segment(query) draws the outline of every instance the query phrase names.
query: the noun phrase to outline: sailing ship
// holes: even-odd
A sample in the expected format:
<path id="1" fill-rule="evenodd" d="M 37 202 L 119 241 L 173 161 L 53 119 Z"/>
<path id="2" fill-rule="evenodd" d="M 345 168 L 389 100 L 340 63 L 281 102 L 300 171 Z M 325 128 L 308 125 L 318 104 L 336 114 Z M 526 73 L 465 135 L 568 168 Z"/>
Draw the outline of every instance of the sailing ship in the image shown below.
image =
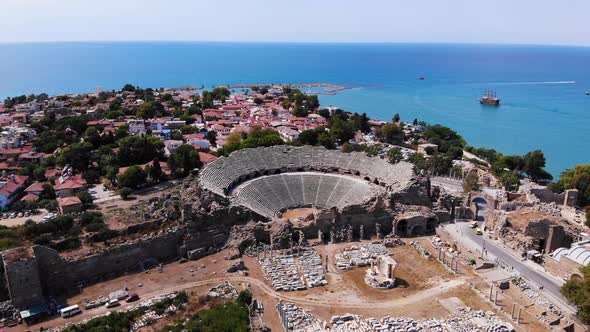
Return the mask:
<path id="1" fill-rule="evenodd" d="M 497 96 L 495 91 L 493 90 L 485 90 L 483 96 L 479 99 L 480 103 L 480 104 L 484 105 L 499 106 L 500 104 L 500 100 Z"/>

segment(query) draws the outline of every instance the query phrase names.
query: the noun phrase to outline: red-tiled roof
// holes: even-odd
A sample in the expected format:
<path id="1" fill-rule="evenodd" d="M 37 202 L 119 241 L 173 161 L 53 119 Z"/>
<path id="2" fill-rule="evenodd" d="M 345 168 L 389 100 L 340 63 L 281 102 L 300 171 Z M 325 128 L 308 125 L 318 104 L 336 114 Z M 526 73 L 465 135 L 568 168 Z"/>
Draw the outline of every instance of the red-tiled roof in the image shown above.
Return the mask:
<path id="1" fill-rule="evenodd" d="M 4 186 L 0 189 L 0 194 L 2 194 L 6 196 L 10 196 L 12 194 L 17 190 L 23 186 L 26 181 L 29 177 L 28 176 L 18 175 L 10 175 L 5 177 L 1 180 L 6 182 Z"/>
<path id="2" fill-rule="evenodd" d="M 111 121 L 105 120 L 92 120 L 87 122 L 87 126 L 106 126 L 111 124 Z"/>
<path id="3" fill-rule="evenodd" d="M 43 191 L 43 187 L 45 184 L 49 184 L 46 182 L 35 182 L 32 184 L 23 191 L 28 192 L 39 192 Z"/>
<path id="4" fill-rule="evenodd" d="M 62 174 L 61 170 L 55 169 L 47 169 L 44 174 L 46 178 L 51 177 L 56 177 Z"/>
<path id="5" fill-rule="evenodd" d="M 22 148 L 12 149 L 8 149 L 0 150 L 0 154 L 5 155 L 18 155 L 30 152 L 32 151 L 32 148 L 28 147 L 24 147 Z"/>
<path id="6" fill-rule="evenodd" d="M 198 152 L 199 158 L 201 162 L 206 163 L 211 162 L 217 159 L 217 157 L 211 154 L 202 152 Z"/>
<path id="7" fill-rule="evenodd" d="M 39 197 L 37 195 L 30 193 L 22 197 L 20 201 L 22 201 L 35 202 L 39 200 Z"/>
<path id="8" fill-rule="evenodd" d="M 61 190 L 76 189 L 84 188 L 86 185 L 86 180 L 83 179 L 82 174 L 78 174 L 74 176 L 70 176 L 66 178 L 61 177 L 63 178 L 58 179 L 57 184 L 53 188 L 57 191 Z"/>
<path id="9" fill-rule="evenodd" d="M 58 204 L 60 207 L 67 206 L 82 204 L 81 200 L 78 197 L 74 196 L 70 196 L 72 197 L 67 197 L 61 198 L 57 200 Z"/>

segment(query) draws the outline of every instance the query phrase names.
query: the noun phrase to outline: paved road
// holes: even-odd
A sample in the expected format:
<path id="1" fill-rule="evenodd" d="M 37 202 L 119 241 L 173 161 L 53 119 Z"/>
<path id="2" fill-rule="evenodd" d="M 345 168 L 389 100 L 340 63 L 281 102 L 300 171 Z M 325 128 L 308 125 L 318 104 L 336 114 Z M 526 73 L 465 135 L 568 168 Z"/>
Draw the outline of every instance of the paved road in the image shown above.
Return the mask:
<path id="1" fill-rule="evenodd" d="M 443 226 L 451 236 L 463 246 L 471 249 L 472 251 L 481 253 L 482 246 L 485 250 L 484 258 L 491 260 L 497 259 L 503 264 L 514 269 L 514 271 L 519 273 L 523 276 L 544 288 L 543 293 L 556 304 L 558 304 L 565 310 L 575 314 L 575 309 L 567 303 L 565 299 L 560 293 L 560 288 L 563 283 L 560 279 L 554 278 L 543 271 L 542 267 L 529 261 L 522 261 L 522 259 L 514 255 L 510 250 L 499 245 L 490 239 L 484 236 L 476 235 L 473 229 L 469 228 L 469 222 L 463 222 L 459 221 L 456 223 Z M 481 228 L 481 220 L 479 223 Z"/>

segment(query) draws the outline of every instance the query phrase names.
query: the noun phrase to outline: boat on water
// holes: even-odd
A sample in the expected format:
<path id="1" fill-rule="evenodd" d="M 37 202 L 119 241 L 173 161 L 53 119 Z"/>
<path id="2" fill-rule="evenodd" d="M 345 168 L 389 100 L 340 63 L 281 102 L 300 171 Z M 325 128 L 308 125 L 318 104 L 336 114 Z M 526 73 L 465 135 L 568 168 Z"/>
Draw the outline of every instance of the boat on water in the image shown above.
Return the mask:
<path id="1" fill-rule="evenodd" d="M 588 92 L 585 92 L 586 95 L 590 95 L 590 91 L 586 91 Z"/>
<path id="2" fill-rule="evenodd" d="M 421 76 L 417 79 L 422 80 L 426 79 L 425 78 L 424 76 Z"/>
<path id="3" fill-rule="evenodd" d="M 499 106 L 500 104 L 500 100 L 497 96 L 495 91 L 491 90 L 485 90 L 483 95 L 479 100 L 481 105 Z"/>

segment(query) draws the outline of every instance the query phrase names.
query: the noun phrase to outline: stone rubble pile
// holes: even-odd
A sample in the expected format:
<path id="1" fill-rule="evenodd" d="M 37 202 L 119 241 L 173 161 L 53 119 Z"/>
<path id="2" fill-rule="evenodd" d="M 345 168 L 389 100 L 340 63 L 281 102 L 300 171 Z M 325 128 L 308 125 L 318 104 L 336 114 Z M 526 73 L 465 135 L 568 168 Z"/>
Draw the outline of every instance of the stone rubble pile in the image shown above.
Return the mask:
<path id="1" fill-rule="evenodd" d="M 141 316 L 135 321 L 131 324 L 130 331 L 131 332 L 137 331 L 144 327 L 152 324 L 156 321 L 162 318 L 167 316 L 168 314 L 176 312 L 178 308 L 176 305 L 173 304 L 164 309 L 164 314 L 159 314 L 152 310 L 148 311 Z"/>
<path id="2" fill-rule="evenodd" d="M 324 268 L 322 262 L 321 255 L 317 251 L 313 250 L 309 250 L 303 251 L 300 255 L 299 259 L 301 264 L 301 268 L 308 287 L 312 288 L 313 287 L 323 286 L 327 284 Z"/>
<path id="3" fill-rule="evenodd" d="M 291 255 L 280 256 L 276 255 L 271 257 L 267 257 L 260 260 L 261 267 L 265 275 L 265 279 L 267 279 L 276 290 L 293 291 L 306 289 L 303 279 L 300 275 L 295 256 Z"/>
<path id="4" fill-rule="evenodd" d="M 208 291 L 208 296 L 212 298 L 217 298 L 231 300 L 235 299 L 239 296 L 237 291 L 230 282 L 226 281 L 226 282 L 210 289 L 209 293 Z"/>
<path id="5" fill-rule="evenodd" d="M 548 311 L 560 317 L 563 317 L 563 312 L 559 308 L 544 297 L 537 291 L 527 283 L 525 279 L 521 278 L 515 278 L 511 281 L 515 285 L 532 300 L 535 304 L 539 305 L 544 308 Z"/>
<path id="6" fill-rule="evenodd" d="M 395 332 L 399 331 L 410 332 L 426 331 L 433 332 L 470 332 L 474 331 L 491 332 L 509 332 L 514 330 L 512 326 L 498 318 L 494 313 L 462 308 L 455 314 L 443 319 L 433 319 L 423 320 L 401 317 L 393 317 L 387 316 L 381 319 L 367 318 L 357 315 L 348 314 L 332 317 L 329 325 L 314 317 L 310 312 L 288 303 L 276 305 L 281 321 L 286 330 L 290 331 L 313 332 L 325 331 L 340 332 Z"/>
<path id="7" fill-rule="evenodd" d="M 19 310 L 13 306 L 11 301 L 3 301 L 5 302 L 0 302 L 0 319 L 7 319 L 9 320 L 14 319 L 18 319 L 19 315 Z"/>
<path id="8" fill-rule="evenodd" d="M 542 203 L 540 202 L 532 206 L 532 210 L 559 217 L 561 216 L 561 209 L 558 205 L 553 202 L 549 203 Z"/>
<path id="9" fill-rule="evenodd" d="M 393 235 L 388 235 L 384 238 L 383 243 L 383 245 L 388 248 L 392 248 L 400 246 L 405 245 L 405 241 L 404 243 L 399 237 L 391 236 Z"/>
<path id="10" fill-rule="evenodd" d="M 316 251 L 312 249 L 306 249 L 292 255 L 278 255 L 268 256 L 259 260 L 262 269 L 266 278 L 276 290 L 292 291 L 303 290 L 309 287 L 318 287 L 328 284 L 325 275 L 325 271 L 322 262 L 321 255 Z"/>
<path id="11" fill-rule="evenodd" d="M 336 253 L 336 264 L 339 269 L 346 270 L 356 267 L 368 266 L 375 262 L 378 257 L 382 255 L 388 255 L 388 249 L 381 243 L 372 243 L 359 246 L 352 246 Z"/>
<path id="12" fill-rule="evenodd" d="M 416 242 L 411 242 L 410 244 L 415 248 L 416 248 L 421 255 L 426 258 L 430 258 L 431 256 L 430 254 L 420 243 Z"/>
<path id="13" fill-rule="evenodd" d="M 286 331 L 296 331 L 300 332 L 315 331 L 325 331 L 326 325 L 314 316 L 310 312 L 291 303 L 282 304 L 280 303 L 276 306 L 281 323 Z"/>

